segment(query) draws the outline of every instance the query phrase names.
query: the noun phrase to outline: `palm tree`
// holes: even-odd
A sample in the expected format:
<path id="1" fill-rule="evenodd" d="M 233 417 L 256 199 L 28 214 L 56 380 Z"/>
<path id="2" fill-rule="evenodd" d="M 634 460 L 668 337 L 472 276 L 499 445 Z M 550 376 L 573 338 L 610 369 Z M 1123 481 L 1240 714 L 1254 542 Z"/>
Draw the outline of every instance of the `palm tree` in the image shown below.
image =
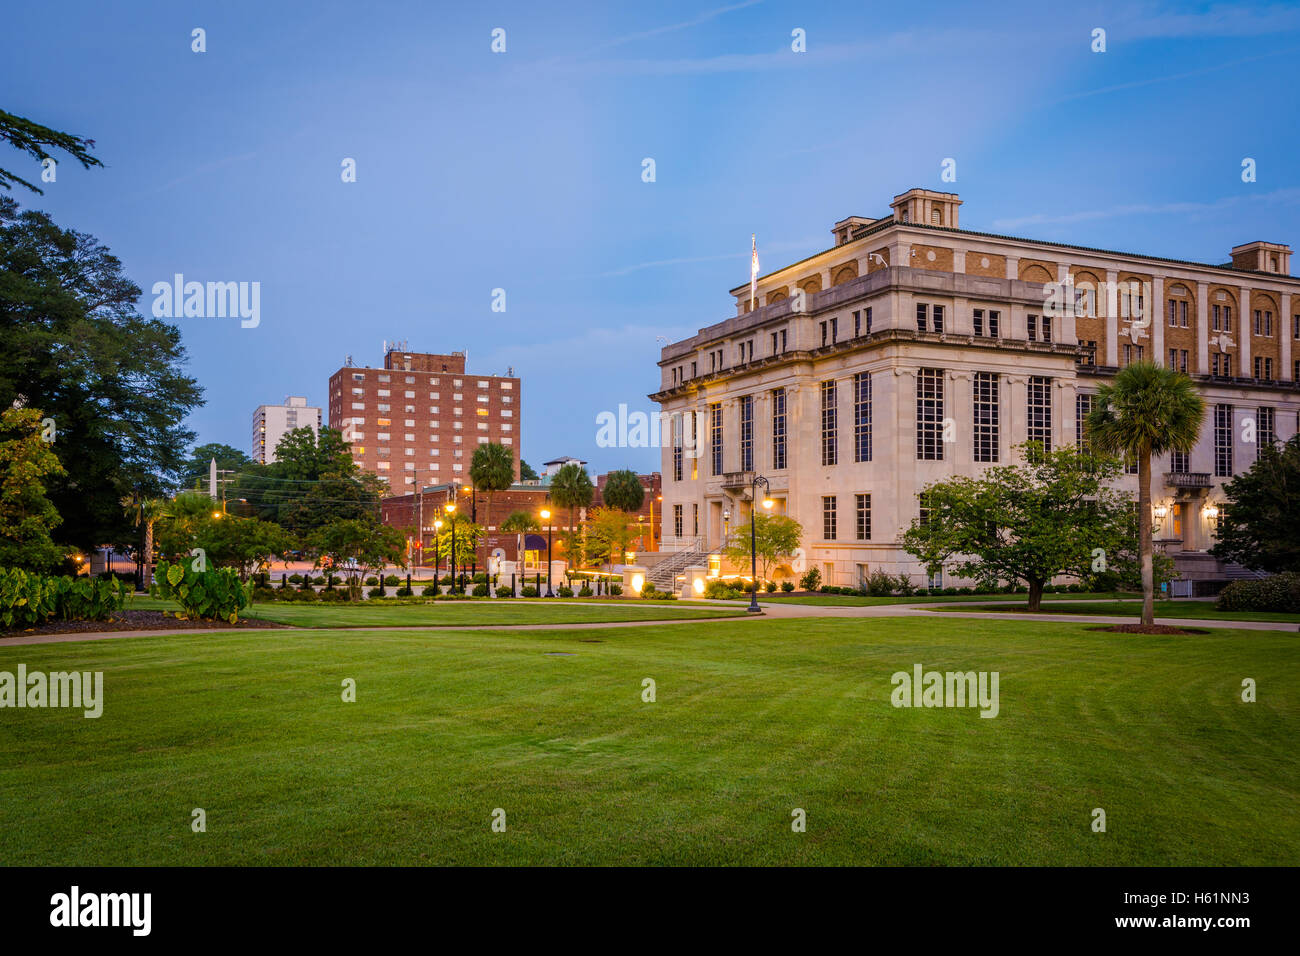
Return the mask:
<path id="1" fill-rule="evenodd" d="M 1154 624 L 1154 595 L 1150 484 L 1152 455 L 1191 448 L 1198 438 L 1206 408 L 1192 381 L 1186 374 L 1144 361 L 1128 365 L 1117 374 L 1111 384 L 1100 386 L 1094 407 L 1087 419 L 1087 434 L 1091 443 L 1098 451 L 1121 456 L 1138 462 L 1138 520 L 1141 579 L 1143 591 L 1142 625 Z"/>
<path id="2" fill-rule="evenodd" d="M 515 478 L 513 453 L 501 443 L 487 442 L 477 446 L 473 454 L 469 471 L 471 481 L 476 489 L 486 493 L 486 512 L 483 525 L 486 530 L 492 526 L 490 520 L 493 496 L 495 492 L 509 489 Z"/>
<path id="3" fill-rule="evenodd" d="M 558 507 L 567 508 L 569 512 L 569 529 L 576 532 L 576 512 L 578 508 L 587 508 L 593 500 L 594 490 L 590 477 L 582 466 L 572 461 L 562 466 L 552 478 L 549 487 L 552 502 Z"/>
<path id="4" fill-rule="evenodd" d="M 137 565 L 143 589 L 147 591 L 151 585 L 152 571 L 153 534 L 155 522 L 166 515 L 168 511 L 168 502 L 164 499 L 146 497 L 134 492 L 120 499 L 126 515 L 136 527 L 142 527 L 144 538 Z"/>

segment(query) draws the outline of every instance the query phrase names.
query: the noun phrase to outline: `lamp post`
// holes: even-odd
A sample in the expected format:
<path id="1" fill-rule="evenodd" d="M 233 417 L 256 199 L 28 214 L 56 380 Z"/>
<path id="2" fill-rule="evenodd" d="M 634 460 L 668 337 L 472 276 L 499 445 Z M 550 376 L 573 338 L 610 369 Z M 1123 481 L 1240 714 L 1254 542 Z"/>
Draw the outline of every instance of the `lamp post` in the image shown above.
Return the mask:
<path id="1" fill-rule="evenodd" d="M 552 527 L 551 520 L 552 514 L 549 509 L 543 508 L 540 512 L 540 516 L 547 524 L 548 537 L 547 540 L 547 561 L 548 565 L 547 582 L 547 592 L 545 596 L 549 598 L 555 597 L 552 588 L 551 574 L 552 564 L 552 554 L 551 550 L 552 542 Z"/>
<path id="2" fill-rule="evenodd" d="M 762 503 L 763 508 L 770 510 L 774 504 L 770 496 L 770 486 L 768 480 L 763 476 L 755 475 L 752 483 L 751 506 L 751 602 L 746 612 L 753 613 L 761 613 L 757 598 L 756 535 L 756 523 L 757 487 L 761 482 L 765 489 L 765 497 Z"/>
<path id="3" fill-rule="evenodd" d="M 451 546 L 449 558 L 449 564 L 451 580 L 451 593 L 456 594 L 456 541 L 455 530 L 456 504 L 453 499 L 444 505 L 444 510 L 448 514 L 451 527 Z"/>
<path id="4" fill-rule="evenodd" d="M 435 532 L 434 544 L 435 558 L 435 573 L 434 584 L 438 584 L 440 565 L 440 556 L 438 552 L 439 537 L 441 528 L 443 525 L 442 519 L 435 519 L 433 525 Z"/>

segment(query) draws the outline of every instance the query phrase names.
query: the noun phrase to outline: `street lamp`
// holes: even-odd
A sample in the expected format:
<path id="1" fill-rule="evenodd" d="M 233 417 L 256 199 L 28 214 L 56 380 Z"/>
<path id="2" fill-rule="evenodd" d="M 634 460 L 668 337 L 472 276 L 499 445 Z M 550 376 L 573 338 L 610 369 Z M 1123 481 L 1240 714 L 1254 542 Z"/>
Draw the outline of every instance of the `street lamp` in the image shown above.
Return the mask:
<path id="1" fill-rule="evenodd" d="M 543 508 L 540 512 L 540 516 L 547 524 L 548 535 L 547 542 L 547 561 L 548 565 L 547 584 L 547 592 L 545 596 L 549 598 L 555 597 L 552 588 L 551 572 L 552 568 L 552 554 L 551 550 L 552 542 L 552 528 L 551 519 L 552 515 L 549 509 Z"/>
<path id="2" fill-rule="evenodd" d="M 449 561 L 452 594 L 456 594 L 456 542 L 455 531 L 456 525 L 455 520 L 456 504 L 453 500 L 446 503 L 443 508 L 448 515 L 451 526 L 451 547 Z"/>
<path id="3" fill-rule="evenodd" d="M 756 510 L 754 506 L 758 504 L 757 487 L 761 481 L 765 489 L 765 497 L 762 502 L 762 508 L 770 510 L 774 503 L 770 497 L 770 486 L 768 480 L 763 476 L 755 475 L 752 484 L 751 507 L 751 605 L 746 609 L 750 613 L 761 613 L 757 598 L 756 537 Z"/>

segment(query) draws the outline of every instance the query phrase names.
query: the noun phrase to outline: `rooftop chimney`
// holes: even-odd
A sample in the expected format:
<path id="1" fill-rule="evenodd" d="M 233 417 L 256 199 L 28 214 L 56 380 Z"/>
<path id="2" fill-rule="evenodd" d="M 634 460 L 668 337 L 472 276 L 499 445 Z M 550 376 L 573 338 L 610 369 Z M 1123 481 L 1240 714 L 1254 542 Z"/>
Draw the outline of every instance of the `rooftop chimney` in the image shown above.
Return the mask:
<path id="1" fill-rule="evenodd" d="M 1290 262 L 1291 248 L 1285 244 L 1256 241 L 1231 248 L 1231 268 L 1245 271 L 1258 271 L 1290 276 Z"/>

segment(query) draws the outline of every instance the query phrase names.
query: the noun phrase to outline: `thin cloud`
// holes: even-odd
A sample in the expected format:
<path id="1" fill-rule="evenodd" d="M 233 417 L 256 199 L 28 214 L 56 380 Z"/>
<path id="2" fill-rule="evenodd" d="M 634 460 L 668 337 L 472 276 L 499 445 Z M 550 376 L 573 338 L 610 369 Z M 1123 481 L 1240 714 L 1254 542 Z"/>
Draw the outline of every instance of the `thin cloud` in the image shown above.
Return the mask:
<path id="1" fill-rule="evenodd" d="M 705 23 L 725 14 L 752 6 L 762 2 L 762 0 L 746 0 L 746 2 L 718 8 L 704 13 L 693 19 L 619 37 L 593 47 L 593 51 L 600 50 L 671 32 L 685 29 Z"/>
<path id="2" fill-rule="evenodd" d="M 1139 215 L 1200 215 L 1218 212 L 1246 203 L 1261 202 L 1290 205 L 1300 202 L 1300 188 L 1285 188 L 1262 194 L 1225 197 L 1209 202 L 1176 202 L 1157 204 L 1128 204 L 1056 215 L 1041 213 L 1023 217 L 994 220 L 993 227 L 1000 229 L 1014 229 L 1027 226 L 1070 225 L 1083 222 Z"/>
<path id="3" fill-rule="evenodd" d="M 1069 94 L 1056 100 L 1057 104 L 1098 95 L 1194 77 L 1273 57 L 1300 52 L 1300 47 L 1289 48 L 1213 65 L 1201 69 L 1114 85 L 1093 90 Z"/>

